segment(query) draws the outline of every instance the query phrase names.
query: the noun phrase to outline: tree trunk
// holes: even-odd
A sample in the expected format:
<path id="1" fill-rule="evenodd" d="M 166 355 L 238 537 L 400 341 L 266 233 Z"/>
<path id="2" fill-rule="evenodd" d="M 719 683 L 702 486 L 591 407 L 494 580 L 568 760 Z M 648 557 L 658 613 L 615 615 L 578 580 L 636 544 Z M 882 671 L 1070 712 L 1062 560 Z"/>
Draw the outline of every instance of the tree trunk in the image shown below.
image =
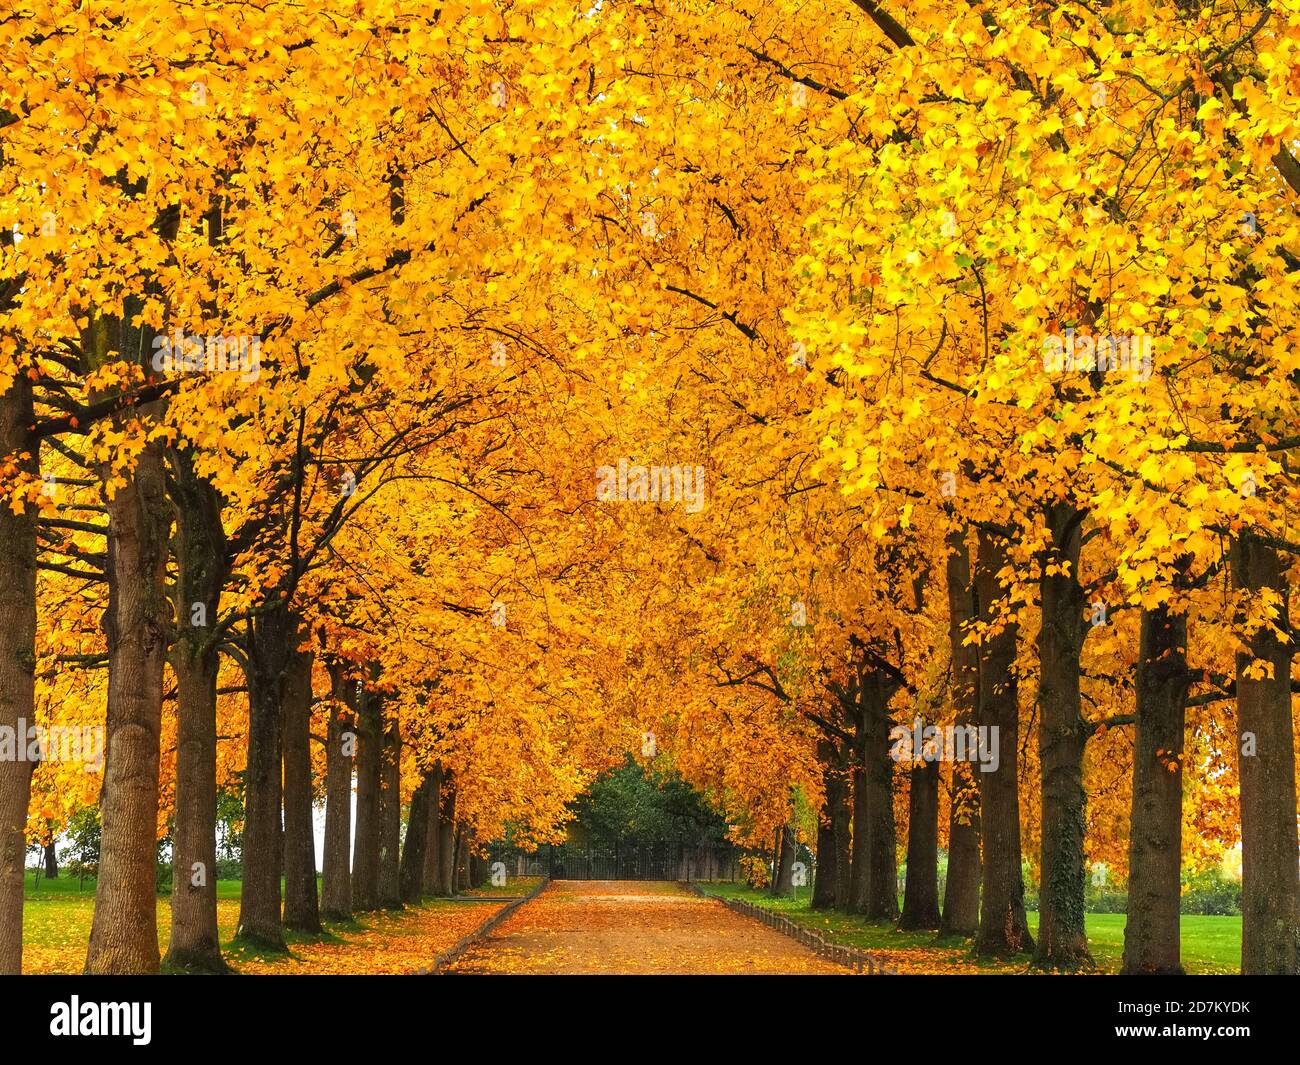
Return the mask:
<path id="1" fill-rule="evenodd" d="M 835 875 L 835 909 L 847 912 L 852 903 L 851 864 L 852 839 L 851 830 L 852 803 L 851 786 L 852 775 L 850 761 L 854 756 L 846 743 L 839 751 L 839 775 L 838 800 L 832 808 L 832 835 L 835 855 L 833 863 Z"/>
<path id="2" fill-rule="evenodd" d="M 1084 593 L 1079 581 L 1081 526 L 1086 513 L 1066 502 L 1053 502 L 1045 508 L 1051 547 L 1045 559 L 1046 568 L 1059 571 L 1042 575 L 1040 586 L 1042 626 L 1040 631 L 1039 742 L 1041 777 L 1041 817 L 1040 906 L 1036 966 L 1068 970 L 1093 966 L 1085 928 L 1085 850 L 1086 794 L 1083 784 L 1083 756 L 1087 738 L 1081 714 L 1080 663 L 1085 631 Z"/>
<path id="3" fill-rule="evenodd" d="M 382 698 L 375 690 L 365 690 L 361 693 L 356 766 L 357 779 L 356 822 L 352 870 L 353 909 L 359 912 L 373 911 L 379 907 L 380 809 L 381 760 L 383 743 Z"/>
<path id="4" fill-rule="evenodd" d="M 436 762 L 430 774 L 430 797 L 424 865 L 422 881 L 422 894 L 426 896 L 436 896 L 439 892 L 441 871 L 442 810 L 443 806 L 442 791 L 444 776 L 441 762 Z"/>
<path id="5" fill-rule="evenodd" d="M 982 898 L 976 949 L 979 955 L 1005 955 L 1033 951 L 1034 944 L 1025 916 L 1017 780 L 1019 707 L 1017 678 L 1014 673 L 1018 628 L 1008 620 L 997 634 L 987 637 L 979 649 L 978 719 L 980 726 L 994 729 L 999 754 L 997 771 L 977 773 L 981 804 Z M 996 574 L 1007 562 L 1004 545 L 982 530 L 979 535 L 975 583 L 980 619 L 987 624 L 997 618 L 996 607 L 1005 594 Z"/>
<path id="6" fill-rule="evenodd" d="M 818 743 L 818 756 L 823 768 L 823 784 L 825 795 L 825 806 L 818 819 L 816 863 L 811 906 L 814 910 L 834 909 L 836 905 L 837 868 L 837 851 L 835 843 L 835 823 L 838 807 L 843 806 L 843 783 L 840 771 L 837 745 L 827 738 Z"/>
<path id="7" fill-rule="evenodd" d="M 297 624 L 284 603 L 280 603 L 251 618 L 248 631 L 249 653 L 249 728 L 245 782 L 245 818 L 242 887 L 237 939 L 263 950 L 286 950 L 281 920 L 281 879 L 283 862 L 282 805 L 282 707 L 287 674 L 296 639 Z"/>
<path id="8" fill-rule="evenodd" d="M 402 905 L 400 881 L 401 807 L 401 780 L 400 776 L 401 744 L 399 725 L 395 710 L 389 716 L 384 733 L 380 774 L 381 789 L 379 806 L 380 840 L 378 892 L 380 906 L 390 909 L 400 909 Z"/>
<path id="9" fill-rule="evenodd" d="M 938 761 L 913 763 L 910 776 L 909 799 L 907 864 L 904 899 L 899 927 L 906 929 L 937 929 L 940 924 L 938 897 L 938 798 L 940 766 Z"/>
<path id="10" fill-rule="evenodd" d="M 107 501 L 109 604 L 105 619 L 109 658 L 105 764 L 100 804 L 102 825 L 99 871 L 86 970 L 89 974 L 146 974 L 159 972 L 160 954 L 157 927 L 157 833 L 163 676 L 171 619 L 164 586 L 170 527 L 166 503 L 162 441 L 153 441 L 140 452 L 134 470 Z M 117 474 L 103 470 L 105 481 Z"/>
<path id="11" fill-rule="evenodd" d="M 314 836 L 312 770 L 310 736 L 313 696 L 312 685 L 313 653 L 294 648 L 285 685 L 283 715 L 284 739 L 284 839 L 285 885 L 284 924 L 287 929 L 317 936 L 322 930 L 319 911 Z"/>
<path id="12" fill-rule="evenodd" d="M 486 883 L 488 876 L 488 867 L 486 859 L 473 851 L 471 851 L 469 861 L 469 887 L 474 890 L 481 887 Z"/>
<path id="13" fill-rule="evenodd" d="M 969 761 L 954 761 L 950 780 L 949 839 L 947 872 L 940 929 L 940 936 L 973 935 L 978 929 L 981 867 L 980 842 L 979 790 Z M 979 672 L 978 648 L 964 643 L 968 625 L 976 614 L 969 553 L 964 532 L 959 531 L 948 536 L 947 585 L 950 612 L 949 631 L 952 662 L 955 727 L 964 728 L 975 724 Z"/>
<path id="14" fill-rule="evenodd" d="M 171 491 L 176 517 L 176 567 L 175 608 L 178 630 L 171 658 L 177 681 L 177 735 L 176 748 L 171 931 L 165 966 L 170 970 L 223 973 L 228 971 L 219 944 L 216 889 L 217 737 L 216 713 L 219 653 L 214 635 L 219 616 L 220 598 L 226 575 L 226 540 L 222 523 L 222 500 L 213 486 L 194 471 L 191 451 L 170 450 Z"/>
<path id="15" fill-rule="evenodd" d="M 795 839 L 793 829 L 788 823 L 776 831 L 779 844 L 776 874 L 771 885 L 770 892 L 773 897 L 787 897 L 793 894 L 793 878 L 795 855 Z"/>
<path id="16" fill-rule="evenodd" d="M 58 868 L 56 846 L 53 840 L 43 845 L 44 875 L 46 879 L 58 879 Z"/>
<path id="17" fill-rule="evenodd" d="M 328 729 L 326 757 L 326 816 L 323 860 L 321 910 L 324 918 L 335 921 L 348 921 L 352 916 L 350 861 L 352 822 L 352 771 L 357 739 L 355 729 L 355 689 L 341 663 L 332 663 L 330 670 L 333 683 L 333 702 Z"/>
<path id="18" fill-rule="evenodd" d="M 1296 787 L 1290 686 L 1292 647 L 1266 626 L 1247 636 L 1248 651 L 1237 655 L 1238 754 L 1243 866 L 1242 907 L 1243 918 L 1242 975 L 1293 975 L 1300 972 L 1300 880 L 1297 867 Z M 1284 634 L 1290 631 L 1287 587 L 1284 570 L 1274 549 L 1244 535 L 1233 544 L 1231 558 L 1234 585 L 1258 600 L 1269 592 L 1278 612 L 1274 625 Z M 1255 660 L 1270 665 L 1272 676 L 1253 680 L 1248 671 Z"/>
<path id="19" fill-rule="evenodd" d="M 468 862 L 469 846 L 468 835 L 464 826 L 459 826 L 456 833 L 456 887 L 457 893 L 467 890 L 469 886 L 469 879 Z"/>
<path id="20" fill-rule="evenodd" d="M 852 816 L 852 834 L 848 876 L 848 894 L 845 909 L 848 913 L 865 914 L 869 908 L 869 881 L 868 877 L 870 841 L 868 803 L 869 787 L 865 765 L 867 742 L 865 727 L 860 706 L 853 706 L 854 742 L 852 746 L 852 765 L 849 777 L 851 788 Z"/>
<path id="21" fill-rule="evenodd" d="M 162 439 L 148 441 L 135 458 L 134 469 L 124 474 L 108 454 L 97 465 L 108 517 L 106 573 L 110 599 L 103 619 L 109 659 L 106 712 L 104 778 L 100 795 L 101 831 L 100 859 L 86 969 L 87 974 L 157 974 L 161 963 L 156 923 L 157 841 L 163 677 L 172 620 L 165 584 L 171 520 L 167 502 Z M 123 297 L 120 315 L 99 314 L 93 307 L 83 308 L 85 324 L 81 330 L 82 370 L 91 373 L 119 360 L 132 363 L 147 373 L 154 331 L 142 323 L 146 300 L 164 298 L 159 284 L 150 278 L 143 293 Z M 167 404 L 160 400 L 137 407 L 121 406 L 111 416 L 109 427 L 121 438 L 159 422 Z M 163 241 L 175 240 L 180 222 L 180 205 L 171 205 L 158 214 L 152 228 Z M 130 182 L 122 171 L 114 178 L 128 197 L 144 193 L 145 178 Z M 104 392 L 92 392 L 91 400 L 108 399 L 119 394 L 116 385 Z"/>
<path id="22" fill-rule="evenodd" d="M 34 509 L 22 508 L 16 513 L 7 505 L 0 507 L 0 727 L 14 730 L 15 742 L 24 744 L 26 729 L 35 719 L 36 546 Z M 0 975 L 15 975 L 21 972 L 26 827 L 30 797 L 31 762 L 0 759 Z M 28 441 L 28 428 L 33 422 L 31 381 L 20 371 L 0 397 L 0 458 L 12 461 L 26 474 L 38 480 L 37 447 Z M 3 244 L 12 242 L 12 232 L 5 232 Z"/>
<path id="23" fill-rule="evenodd" d="M 401 898 L 404 903 L 418 904 L 421 898 L 423 874 L 429 830 L 431 795 L 433 788 L 433 774 L 425 775 L 413 794 L 410 806 L 405 843 L 402 855 L 399 876 Z"/>
<path id="24" fill-rule="evenodd" d="M 1122 973 L 1127 974 L 1183 974 L 1180 957 L 1180 881 L 1185 701 L 1191 679 L 1186 661 L 1187 619 L 1164 604 L 1142 611 L 1136 681 L 1136 714 L 1134 740 L 1128 896 Z"/>
<path id="25" fill-rule="evenodd" d="M 888 703 L 893 691 L 877 671 L 869 671 L 864 675 L 861 690 L 865 726 L 864 769 L 867 791 L 867 847 L 868 853 L 866 918 L 878 921 L 895 921 L 899 917 L 897 851 L 893 795 L 894 762 L 890 755 L 889 732 L 893 724 L 888 715 Z"/>
<path id="26" fill-rule="evenodd" d="M 455 897 L 454 841 L 456 818 L 456 787 L 451 774 L 448 770 L 443 776 L 447 783 L 443 790 L 439 821 L 439 851 L 438 880 L 436 894 L 442 897 Z"/>

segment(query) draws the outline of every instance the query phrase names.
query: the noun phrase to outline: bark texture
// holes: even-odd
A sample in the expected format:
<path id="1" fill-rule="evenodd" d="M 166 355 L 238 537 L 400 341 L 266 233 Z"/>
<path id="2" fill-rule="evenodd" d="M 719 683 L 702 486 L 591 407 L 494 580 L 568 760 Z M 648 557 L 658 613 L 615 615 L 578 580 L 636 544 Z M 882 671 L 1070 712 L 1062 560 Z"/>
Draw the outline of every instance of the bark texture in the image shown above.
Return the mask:
<path id="1" fill-rule="evenodd" d="M 793 829 L 787 824 L 777 831 L 778 847 L 777 866 L 770 893 L 775 897 L 789 897 L 793 892 L 793 876 L 795 856 L 795 838 Z"/>
<path id="2" fill-rule="evenodd" d="M 333 685 L 333 702 L 328 729 L 326 759 L 326 811 L 321 898 L 322 917 L 336 921 L 349 920 L 353 914 L 352 904 L 350 862 L 352 825 L 352 775 L 356 740 L 355 711 L 355 682 L 350 679 L 342 664 L 335 662 L 330 668 Z"/>
<path id="3" fill-rule="evenodd" d="M 164 584 L 170 530 L 161 441 L 145 446 L 133 471 L 106 502 L 109 519 L 108 551 L 109 605 L 105 618 L 109 662 L 104 779 L 100 803 L 102 822 L 100 861 L 86 971 L 93 974 L 157 974 L 160 964 L 156 898 L 157 830 L 163 678 L 171 620 Z"/>
<path id="4" fill-rule="evenodd" d="M 380 824 L 380 804 L 381 768 L 383 740 L 381 696 L 372 690 L 361 692 L 356 767 L 357 782 L 356 797 L 356 830 L 353 845 L 352 876 L 352 904 L 355 911 L 366 912 L 379 908 Z"/>
<path id="5" fill-rule="evenodd" d="M 1294 740 L 1290 687 L 1292 644 L 1281 639 L 1271 626 L 1264 626 L 1249 635 L 1247 652 L 1238 654 L 1236 666 L 1243 881 L 1242 896 L 1243 929 L 1241 974 L 1293 975 L 1300 971 L 1300 881 L 1298 874 Z M 1288 589 L 1284 569 L 1275 549 L 1245 535 L 1234 543 L 1231 560 L 1233 583 L 1256 599 L 1267 597 L 1277 606 L 1276 629 L 1289 633 Z M 1267 663 L 1271 676 L 1251 677 L 1253 663 Z"/>
<path id="6" fill-rule="evenodd" d="M 285 683 L 283 710 L 284 855 L 285 871 L 284 926 L 295 931 L 313 935 L 321 933 L 313 819 L 312 771 L 310 744 L 310 724 L 313 699 L 312 685 L 313 653 L 294 649 Z"/>
<path id="7" fill-rule="evenodd" d="M 36 543 L 34 512 L 26 509 L 16 513 L 8 506 L 0 506 L 0 725 L 15 730 L 16 742 L 26 742 L 18 733 L 21 722 L 23 733 L 35 717 Z M 16 975 L 22 970 L 23 880 L 26 850 L 25 831 L 29 806 L 32 763 L 3 759 L 0 763 L 0 975 Z M 33 417 L 30 379 L 19 373 L 0 397 L 0 460 L 13 456 L 22 471 L 37 478 L 36 448 L 29 443 L 27 433 Z"/>
<path id="8" fill-rule="evenodd" d="M 1046 524 L 1050 539 L 1040 589 L 1042 624 L 1040 633 L 1039 744 L 1041 775 L 1041 853 L 1040 915 L 1035 965 L 1042 967 L 1068 970 L 1093 966 L 1085 929 L 1085 850 L 1086 794 L 1083 784 L 1083 757 L 1087 738 L 1081 713 L 1080 664 L 1085 631 L 1084 593 L 1079 581 L 1081 526 L 1086 513 L 1065 502 L 1053 502 L 1046 507 Z"/>
<path id="9" fill-rule="evenodd" d="M 430 805 L 428 819 L 424 866 L 422 881 L 422 894 L 426 896 L 437 896 L 441 877 L 442 854 L 441 850 L 443 802 L 442 793 L 444 773 L 440 762 L 436 762 L 430 775 Z"/>
<path id="10" fill-rule="evenodd" d="M 177 631 L 171 659 L 177 682 L 177 725 L 171 931 L 165 966 L 170 970 L 224 973 L 227 969 L 219 945 L 216 894 L 217 733 L 216 718 L 219 657 L 215 634 L 227 568 L 221 498 L 212 485 L 195 471 L 191 452 L 171 449 L 168 454 L 172 473 L 171 494 L 176 516 L 175 547 L 177 578 L 175 592 Z"/>
<path id="11" fill-rule="evenodd" d="M 385 908 L 402 908 L 400 881 L 401 805 L 401 781 L 400 777 L 401 743 L 399 724 L 396 713 L 392 711 L 385 722 L 381 755 L 380 780 L 381 788 L 379 805 L 380 835 L 378 893 L 380 905 Z"/>
<path id="12" fill-rule="evenodd" d="M 969 762 L 955 761 L 950 775 L 949 836 L 948 863 L 940 928 L 940 936 L 973 935 L 978 929 L 981 868 L 979 794 L 976 776 Z M 977 614 L 968 545 L 963 531 L 949 536 L 946 572 L 950 616 L 949 627 L 956 727 L 967 727 L 975 724 L 979 674 L 978 648 L 965 642 L 968 626 Z"/>
<path id="13" fill-rule="evenodd" d="M 1181 974 L 1180 945 L 1180 879 L 1185 701 L 1191 679 L 1186 662 L 1187 622 L 1185 616 L 1172 614 L 1166 604 L 1142 612 L 1136 680 L 1132 799 L 1130 829 L 1128 900 L 1122 972 L 1126 974 Z"/>
<path id="14" fill-rule="evenodd" d="M 439 843 L 438 878 L 436 894 L 441 897 L 453 897 L 455 893 L 455 865 L 456 791 L 455 782 L 450 772 L 444 771 L 444 784 L 438 824 Z"/>
<path id="15" fill-rule="evenodd" d="M 940 922 L 938 891 L 938 828 L 940 765 L 938 761 L 914 763 L 910 774 L 907 863 L 904 898 L 899 924 L 903 929 L 938 929 Z"/>
<path id="16" fill-rule="evenodd" d="M 863 768 L 866 791 L 867 903 L 864 913 L 869 920 L 893 921 L 899 918 L 897 848 L 893 790 L 894 762 L 890 755 L 889 732 L 893 724 L 888 714 L 888 704 L 894 688 L 879 671 L 871 670 L 864 674 L 861 689 L 865 739 Z"/>
<path id="17" fill-rule="evenodd" d="M 406 837 L 400 864 L 399 879 L 401 899 L 404 903 L 415 904 L 420 902 L 427 842 L 432 788 L 432 776 L 426 773 L 413 794 L 408 817 Z"/>
<path id="18" fill-rule="evenodd" d="M 286 950 L 281 919 L 281 879 L 283 870 L 282 799 L 282 708 L 286 678 L 296 634 L 296 623 L 286 604 L 280 603 L 255 616 L 249 624 L 249 730 L 245 779 L 245 819 L 241 900 L 237 932 L 239 940 L 263 950 Z"/>
<path id="19" fill-rule="evenodd" d="M 816 855 L 811 908 L 815 910 L 834 909 L 836 905 L 837 871 L 837 851 L 835 839 L 835 825 L 838 807 L 843 805 L 843 781 L 837 745 L 828 739 L 819 742 L 818 754 L 823 770 L 823 785 L 825 796 L 825 806 L 818 820 Z"/>
<path id="20" fill-rule="evenodd" d="M 1013 622 L 1005 619 L 996 633 L 985 638 L 979 649 L 978 725 L 997 729 L 998 770 L 977 773 L 981 805 L 982 885 L 980 920 L 975 950 L 982 955 L 1007 955 L 1032 951 L 1034 946 L 1025 915 L 1017 777 L 1019 708 L 1018 684 L 1014 671 L 1018 630 Z M 991 534 L 979 532 L 975 584 L 981 622 L 996 622 L 998 605 L 1006 596 L 997 574 L 1007 563 L 1004 545 Z"/>

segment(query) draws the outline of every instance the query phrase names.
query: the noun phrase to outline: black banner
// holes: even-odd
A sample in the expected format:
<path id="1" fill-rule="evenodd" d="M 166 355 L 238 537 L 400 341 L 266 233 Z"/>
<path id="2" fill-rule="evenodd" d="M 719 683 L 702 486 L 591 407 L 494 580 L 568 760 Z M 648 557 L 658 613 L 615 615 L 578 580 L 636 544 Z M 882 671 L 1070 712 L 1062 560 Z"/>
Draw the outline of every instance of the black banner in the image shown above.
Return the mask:
<path id="1" fill-rule="evenodd" d="M 61 1050 L 102 1042 L 130 1056 L 191 1048 L 201 1057 L 283 1048 L 298 1053 L 424 1046 L 431 1052 L 447 1037 L 484 1053 L 514 1056 L 537 1049 L 534 1041 L 580 1018 L 584 1045 L 613 1055 L 647 1037 L 730 1053 L 761 1037 L 763 1048 L 815 1054 L 821 1049 L 871 1051 L 948 1039 L 955 1045 L 993 1047 L 1007 1039 L 1023 1049 L 1025 1037 L 1041 1034 L 1074 1051 L 1119 1044 L 1201 1043 L 1215 1054 L 1233 1053 L 1233 1044 L 1286 1037 L 1293 1025 L 1295 984 L 1281 979 L 1229 977 L 1175 978 L 900 976 L 862 976 L 854 978 L 736 977 L 521 977 L 488 981 L 462 977 L 273 977 L 187 978 L 25 977 L 0 980 L 6 1043 L 17 1051 Z"/>

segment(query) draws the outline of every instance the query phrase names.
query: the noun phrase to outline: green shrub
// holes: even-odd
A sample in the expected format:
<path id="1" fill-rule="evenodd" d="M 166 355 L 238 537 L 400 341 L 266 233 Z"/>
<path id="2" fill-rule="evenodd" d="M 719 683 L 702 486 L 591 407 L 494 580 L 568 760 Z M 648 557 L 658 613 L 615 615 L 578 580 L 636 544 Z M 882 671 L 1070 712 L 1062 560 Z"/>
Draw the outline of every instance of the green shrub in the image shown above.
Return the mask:
<path id="1" fill-rule="evenodd" d="M 1099 890 L 1094 892 L 1090 892 L 1086 895 L 1085 906 L 1087 912 L 1103 914 L 1122 914 L 1127 912 L 1127 893 L 1113 890 Z"/>
<path id="2" fill-rule="evenodd" d="M 64 864 L 61 875 L 68 878 L 74 878 L 80 880 L 88 879 L 92 880 L 96 879 L 98 872 L 98 862 L 84 862 L 77 860 L 70 860 Z"/>
<path id="3" fill-rule="evenodd" d="M 1204 915 L 1239 915 L 1241 911 L 1241 883 L 1228 876 L 1217 866 L 1191 873 L 1184 872 L 1182 880 L 1183 890 L 1180 909 L 1183 914 Z"/>
<path id="4" fill-rule="evenodd" d="M 1037 880 L 1033 877 L 1033 870 L 1026 861 L 1022 866 L 1022 879 L 1024 886 L 1024 905 L 1027 910 L 1037 911 L 1039 907 L 1039 893 Z"/>
<path id="5" fill-rule="evenodd" d="M 1183 873 L 1180 912 L 1186 915 L 1217 916 L 1237 916 L 1241 914 L 1241 884 L 1216 866 L 1203 870 Z M 1109 914 L 1123 914 L 1127 912 L 1127 884 L 1118 880 L 1095 886 L 1090 877 L 1085 887 L 1085 910 L 1090 913 Z M 1023 869 L 1026 909 L 1032 911 L 1039 910 L 1038 884 L 1032 877 L 1030 867 L 1026 864 Z"/>
<path id="6" fill-rule="evenodd" d="M 100 855 L 101 827 L 100 814 L 97 806 L 86 806 L 78 809 L 69 819 L 65 832 L 67 839 L 63 852 L 64 861 L 70 865 L 75 864 L 83 868 L 97 871 Z"/>

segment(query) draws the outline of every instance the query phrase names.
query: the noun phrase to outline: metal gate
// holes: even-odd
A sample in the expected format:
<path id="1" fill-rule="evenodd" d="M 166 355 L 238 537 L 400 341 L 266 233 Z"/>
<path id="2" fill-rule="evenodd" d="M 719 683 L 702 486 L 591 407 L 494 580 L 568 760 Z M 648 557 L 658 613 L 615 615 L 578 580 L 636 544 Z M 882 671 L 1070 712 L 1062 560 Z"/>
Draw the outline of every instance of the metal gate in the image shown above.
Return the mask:
<path id="1" fill-rule="evenodd" d="M 620 843 L 611 845 L 545 845 L 532 854 L 518 856 L 518 875 L 544 875 L 557 880 L 656 880 L 660 881 L 733 880 L 737 874 L 736 851 L 732 848 L 659 843 Z"/>

